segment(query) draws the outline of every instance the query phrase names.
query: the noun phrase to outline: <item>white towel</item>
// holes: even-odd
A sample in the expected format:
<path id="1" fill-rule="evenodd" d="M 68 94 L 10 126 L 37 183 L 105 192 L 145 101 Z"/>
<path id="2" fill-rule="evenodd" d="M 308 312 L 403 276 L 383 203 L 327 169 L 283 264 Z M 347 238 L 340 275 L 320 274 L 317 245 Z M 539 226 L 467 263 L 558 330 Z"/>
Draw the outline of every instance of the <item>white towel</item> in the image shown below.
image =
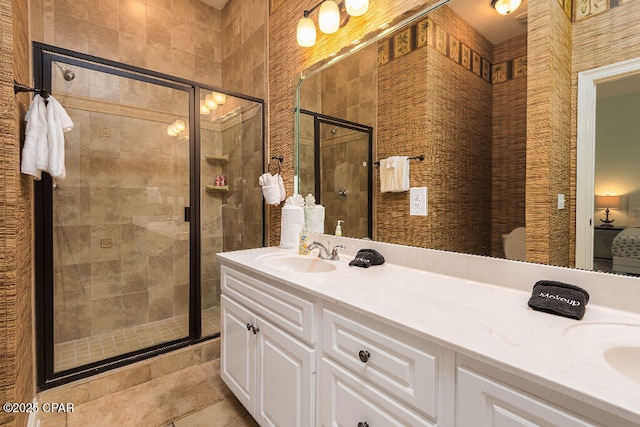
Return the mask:
<path id="1" fill-rule="evenodd" d="M 35 95 L 25 117 L 26 123 L 25 143 L 22 151 L 21 172 L 33 176 L 36 180 L 40 180 L 42 171 L 48 172 L 57 183 L 65 179 L 64 132 L 72 131 L 74 124 L 62 106 L 51 95 L 47 99 L 48 103 L 46 106 L 43 98 L 39 95 Z"/>
<path id="2" fill-rule="evenodd" d="M 49 96 L 47 108 L 47 135 L 49 155 L 48 172 L 56 182 L 60 182 L 65 179 L 66 175 L 65 162 L 65 144 L 64 133 L 72 130 L 74 126 L 73 122 L 65 110 L 53 96 Z"/>
<path id="3" fill-rule="evenodd" d="M 386 159 L 381 160 L 379 165 L 380 177 L 380 189 L 381 193 L 390 192 L 402 192 L 410 190 L 409 169 L 409 160 L 408 156 L 393 156 Z"/>
<path id="4" fill-rule="evenodd" d="M 39 95 L 35 95 L 32 100 L 28 111 L 25 117 L 26 124 L 25 141 L 22 152 L 21 171 L 22 173 L 34 176 L 35 180 L 40 180 L 42 171 L 47 169 L 48 161 L 47 128 L 46 108 L 43 98 Z"/>
<path id="5" fill-rule="evenodd" d="M 304 225 L 304 212 L 301 206 L 290 204 L 286 204 L 282 209 L 281 220 L 281 232 L 280 247 L 286 249 L 298 247 L 300 234 L 302 232 Z"/>
<path id="6" fill-rule="evenodd" d="M 265 173 L 259 177 L 259 184 L 261 185 L 264 198 L 266 203 L 270 205 L 279 205 L 283 199 L 282 200 L 281 193 L 281 189 L 279 185 L 277 176 L 274 176 L 269 173 Z"/>
<path id="7" fill-rule="evenodd" d="M 316 205 L 312 206 L 304 206 L 304 213 L 306 230 L 311 233 L 317 233 L 324 234 L 325 210 L 324 206 L 320 205 Z"/>
<path id="8" fill-rule="evenodd" d="M 282 177 L 279 173 L 277 174 L 276 175 L 280 192 L 280 201 L 285 201 L 286 197 L 286 190 L 283 181 Z"/>

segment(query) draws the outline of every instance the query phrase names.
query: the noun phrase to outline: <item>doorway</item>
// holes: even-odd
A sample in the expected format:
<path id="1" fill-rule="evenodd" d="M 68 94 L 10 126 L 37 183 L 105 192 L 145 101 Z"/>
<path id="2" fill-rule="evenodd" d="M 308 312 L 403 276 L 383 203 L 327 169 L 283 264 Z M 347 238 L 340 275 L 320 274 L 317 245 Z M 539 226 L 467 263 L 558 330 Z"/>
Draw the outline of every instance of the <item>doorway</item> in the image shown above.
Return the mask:
<path id="1" fill-rule="evenodd" d="M 577 129 L 577 179 L 576 202 L 576 267 L 590 270 L 594 269 L 594 254 L 598 255 L 602 253 L 602 237 L 594 235 L 596 230 L 601 235 L 600 219 L 595 217 L 596 210 L 595 195 L 615 196 L 628 203 L 628 199 L 623 196 L 633 195 L 634 189 L 614 189 L 596 188 L 596 154 L 598 93 L 621 85 L 625 86 L 629 81 L 637 81 L 640 74 L 640 58 L 636 58 L 578 73 L 578 106 Z M 610 190 L 616 192 L 620 191 L 629 193 L 623 194 L 609 194 Z M 611 245 L 610 233 L 606 233 L 607 237 L 606 241 Z M 599 195 L 597 191 L 608 193 Z M 602 147 L 597 148 L 602 152 Z"/>

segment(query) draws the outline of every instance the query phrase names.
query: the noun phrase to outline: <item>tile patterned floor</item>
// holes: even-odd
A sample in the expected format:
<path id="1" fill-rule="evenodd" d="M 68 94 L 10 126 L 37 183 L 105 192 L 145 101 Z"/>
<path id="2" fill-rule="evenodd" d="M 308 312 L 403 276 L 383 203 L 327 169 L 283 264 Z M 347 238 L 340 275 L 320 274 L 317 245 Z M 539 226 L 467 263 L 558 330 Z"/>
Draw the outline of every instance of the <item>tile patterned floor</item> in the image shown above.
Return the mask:
<path id="1" fill-rule="evenodd" d="M 184 315 L 132 327 L 113 332 L 56 344 L 54 348 L 54 368 L 57 372 L 122 354 L 143 349 L 150 346 L 184 337 L 188 334 L 188 316 Z M 210 335 L 220 331 L 220 310 L 218 306 L 202 311 L 202 325 L 203 335 Z"/>
<path id="2" fill-rule="evenodd" d="M 111 427 L 115 426 L 132 427 L 258 427 L 258 425 L 219 378 L 219 359 L 177 371 L 173 373 L 97 399 L 75 406 L 74 412 L 66 414 L 40 414 L 45 417 L 40 422 L 39 427 Z"/>

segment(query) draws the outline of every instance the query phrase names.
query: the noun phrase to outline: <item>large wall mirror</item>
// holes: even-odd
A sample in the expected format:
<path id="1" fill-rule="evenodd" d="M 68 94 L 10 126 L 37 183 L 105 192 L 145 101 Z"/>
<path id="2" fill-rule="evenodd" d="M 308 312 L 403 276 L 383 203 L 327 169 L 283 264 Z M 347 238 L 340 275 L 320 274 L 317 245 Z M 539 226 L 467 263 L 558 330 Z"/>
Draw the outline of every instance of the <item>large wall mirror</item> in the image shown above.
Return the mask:
<path id="1" fill-rule="evenodd" d="M 304 195 L 322 193 L 320 199 L 327 209 L 325 231 L 332 234 L 337 218 L 345 220 L 342 229 L 345 236 L 473 254 L 526 260 L 525 248 L 527 217 L 527 190 L 527 130 L 528 108 L 532 108 L 528 95 L 528 5 L 526 0 L 510 15 L 499 15 L 487 1 L 452 0 L 440 2 L 428 9 L 409 11 L 388 27 L 364 38 L 362 43 L 343 51 L 303 72 L 297 88 L 297 109 L 296 116 L 298 192 Z M 602 192 L 605 181 L 618 178 L 597 172 L 590 199 L 589 227 L 594 258 L 579 266 L 613 272 L 612 240 L 618 232 L 635 226 L 631 221 L 640 205 L 632 195 L 640 190 L 640 181 L 634 178 L 621 201 L 609 215 L 615 218 L 615 227 L 599 227 L 606 209 L 602 203 L 619 201 L 594 197 L 598 195 L 620 196 Z M 374 163 L 392 156 L 410 156 L 410 187 L 427 187 L 427 216 L 410 215 L 411 192 L 380 192 L 380 166 Z M 366 149 L 351 147 L 351 141 L 358 140 L 356 131 L 334 127 L 320 128 L 312 120 L 313 114 L 372 130 L 371 159 Z M 611 170 L 611 150 L 604 147 L 612 138 L 597 134 L 596 171 Z M 615 149 L 619 155 L 637 160 L 639 154 L 630 141 L 619 139 Z M 365 207 L 346 208 L 351 186 L 363 207 L 365 198 L 372 208 L 364 219 Z M 612 100 L 609 95 L 598 98 L 599 115 L 610 104 L 630 105 L 628 99 Z M 562 0 L 559 9 L 571 29 L 572 10 L 570 0 Z M 640 91 L 626 90 L 625 77 L 616 83 L 626 98 L 633 92 L 640 100 Z M 566 217 L 575 217 L 575 204 L 567 200 Z M 563 209 L 562 200 L 553 201 L 553 209 Z M 555 264 L 575 267 L 573 257 L 571 262 Z M 565 167 L 574 170 L 567 175 L 575 177 L 575 165 Z M 570 93 L 571 81 L 567 79 L 566 93 Z M 632 167 L 628 175 L 634 177 L 638 174 Z M 573 233 L 566 233 L 575 242 Z"/>

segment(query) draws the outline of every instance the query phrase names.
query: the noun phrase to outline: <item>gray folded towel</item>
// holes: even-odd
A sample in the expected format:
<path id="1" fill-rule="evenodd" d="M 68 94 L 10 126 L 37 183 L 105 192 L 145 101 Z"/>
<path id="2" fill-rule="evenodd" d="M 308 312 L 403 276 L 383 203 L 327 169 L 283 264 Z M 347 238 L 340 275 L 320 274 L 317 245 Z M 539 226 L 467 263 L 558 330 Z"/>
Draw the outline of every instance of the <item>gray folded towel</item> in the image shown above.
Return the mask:
<path id="1" fill-rule="evenodd" d="M 528 306 L 535 310 L 545 312 L 579 320 L 584 316 L 586 304 L 589 302 L 589 295 L 587 291 L 577 286 L 555 281 L 541 280 L 534 285 L 532 295 L 528 302 Z"/>
<path id="2" fill-rule="evenodd" d="M 356 256 L 348 265 L 353 266 L 367 268 L 372 265 L 382 265 L 385 261 L 384 257 L 377 251 L 373 249 L 361 249 L 356 255 Z"/>

